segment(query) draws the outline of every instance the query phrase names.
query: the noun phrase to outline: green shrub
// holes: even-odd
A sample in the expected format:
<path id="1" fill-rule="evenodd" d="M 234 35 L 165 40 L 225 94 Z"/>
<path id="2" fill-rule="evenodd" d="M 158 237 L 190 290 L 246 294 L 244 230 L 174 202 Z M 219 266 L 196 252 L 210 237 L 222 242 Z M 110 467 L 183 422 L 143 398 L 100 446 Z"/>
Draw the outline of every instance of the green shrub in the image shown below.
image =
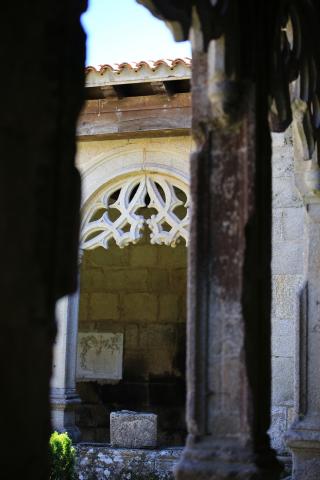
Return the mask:
<path id="1" fill-rule="evenodd" d="M 53 432 L 50 438 L 50 451 L 51 467 L 50 480 L 73 480 L 75 477 L 75 450 L 72 446 L 72 442 L 67 433 L 63 433 Z"/>

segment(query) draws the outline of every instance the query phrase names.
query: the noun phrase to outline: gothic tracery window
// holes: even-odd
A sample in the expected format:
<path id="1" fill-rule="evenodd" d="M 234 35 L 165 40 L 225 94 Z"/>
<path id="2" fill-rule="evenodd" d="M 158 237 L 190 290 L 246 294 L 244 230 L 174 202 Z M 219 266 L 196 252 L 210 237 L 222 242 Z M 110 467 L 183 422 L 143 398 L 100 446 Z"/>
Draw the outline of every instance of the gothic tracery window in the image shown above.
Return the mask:
<path id="1" fill-rule="evenodd" d="M 108 248 L 108 243 L 112 240 L 121 248 L 138 242 L 147 227 L 149 228 L 150 242 L 154 244 L 159 244 L 174 246 L 182 240 L 188 243 L 189 210 L 189 193 L 185 184 L 178 179 L 160 174 L 145 172 L 122 178 L 111 183 L 96 195 L 84 218 L 81 236 L 81 248 L 84 250 L 99 247 Z"/>

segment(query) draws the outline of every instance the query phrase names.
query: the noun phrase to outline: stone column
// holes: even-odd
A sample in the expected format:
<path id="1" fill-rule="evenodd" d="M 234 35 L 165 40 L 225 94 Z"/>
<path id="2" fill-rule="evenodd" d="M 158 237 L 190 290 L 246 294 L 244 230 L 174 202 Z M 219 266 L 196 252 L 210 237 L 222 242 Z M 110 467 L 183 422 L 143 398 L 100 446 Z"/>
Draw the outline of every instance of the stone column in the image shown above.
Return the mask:
<path id="1" fill-rule="evenodd" d="M 53 429 L 62 432 L 67 431 L 71 437 L 75 442 L 80 440 L 80 432 L 75 423 L 75 408 L 80 402 L 80 398 L 76 391 L 76 369 L 77 347 L 78 323 L 79 293 L 79 289 L 75 294 L 64 297 L 57 302 L 56 309 L 56 318 L 58 331 L 54 347 L 53 366 L 53 373 L 51 381 L 51 393 L 52 425 Z"/>
<path id="2" fill-rule="evenodd" d="M 210 42 L 208 53 L 203 50 L 201 33 L 193 31 L 193 132 L 196 142 L 196 150 L 191 159 L 191 178 L 192 212 L 189 254 L 187 380 L 187 421 L 189 434 L 183 456 L 176 470 L 177 480 L 217 480 L 236 479 L 277 480 L 281 469 L 269 444 L 267 432 L 270 422 L 270 377 L 271 229 L 271 146 L 266 112 L 268 106 L 259 100 L 264 96 L 252 83 L 232 80 L 226 76 L 224 38 Z"/>
<path id="3" fill-rule="evenodd" d="M 293 480 L 318 480 L 320 476 L 320 173 L 316 158 L 308 160 L 309 156 L 304 145 L 304 135 L 302 131 L 302 115 L 294 124 L 294 136 L 296 183 L 302 195 L 305 205 L 305 251 L 304 255 L 305 267 L 305 283 L 300 295 L 300 312 L 296 330 L 295 375 L 295 417 L 293 423 L 286 435 L 286 441 L 293 454 Z"/>

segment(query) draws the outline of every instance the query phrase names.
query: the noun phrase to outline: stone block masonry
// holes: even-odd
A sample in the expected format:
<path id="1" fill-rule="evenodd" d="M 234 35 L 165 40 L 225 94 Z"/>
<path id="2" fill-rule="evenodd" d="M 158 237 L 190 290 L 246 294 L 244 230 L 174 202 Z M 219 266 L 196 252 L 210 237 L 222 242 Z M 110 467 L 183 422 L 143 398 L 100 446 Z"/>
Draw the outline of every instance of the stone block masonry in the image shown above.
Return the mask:
<path id="1" fill-rule="evenodd" d="M 93 332 L 98 335 L 106 333 L 123 334 L 123 379 L 114 385 L 105 383 L 93 384 L 78 383 L 78 388 L 82 401 L 77 417 L 84 441 L 109 441 L 109 412 L 125 409 L 154 413 L 158 414 L 158 438 L 161 445 L 181 445 L 184 441 L 185 432 L 184 409 L 185 400 L 186 296 L 186 247 L 181 244 L 175 248 L 150 244 L 150 240 L 143 239 L 136 245 L 131 245 L 122 249 L 112 244 L 107 250 L 100 248 L 84 252 L 80 278 L 81 284 L 79 326 L 79 332 Z M 99 422 L 94 420 L 96 406 L 105 405 L 105 419 L 100 418 Z"/>
<path id="2" fill-rule="evenodd" d="M 124 369 L 127 373 L 132 371 L 130 363 L 136 358 L 143 358 L 134 376 L 146 380 L 152 375 L 183 376 L 184 365 L 177 363 L 184 339 L 180 326 L 185 324 L 186 316 L 186 247 L 180 244 L 175 248 L 151 245 L 145 240 L 138 244 L 121 249 L 113 244 L 108 250 L 99 249 L 85 252 L 81 272 L 81 287 L 79 321 L 79 331 L 110 332 L 122 332 L 124 336 Z"/>
<path id="3" fill-rule="evenodd" d="M 288 455 L 288 451 L 285 446 L 283 436 L 290 425 L 293 407 L 294 381 L 295 326 L 298 316 L 299 302 L 298 298 L 303 281 L 304 257 L 304 212 L 301 197 L 294 183 L 294 165 L 292 136 L 290 128 L 285 134 L 273 134 L 273 157 L 272 161 L 273 171 L 273 219 L 272 280 L 273 285 L 272 300 L 272 423 L 270 431 L 272 445 L 280 455 Z"/>

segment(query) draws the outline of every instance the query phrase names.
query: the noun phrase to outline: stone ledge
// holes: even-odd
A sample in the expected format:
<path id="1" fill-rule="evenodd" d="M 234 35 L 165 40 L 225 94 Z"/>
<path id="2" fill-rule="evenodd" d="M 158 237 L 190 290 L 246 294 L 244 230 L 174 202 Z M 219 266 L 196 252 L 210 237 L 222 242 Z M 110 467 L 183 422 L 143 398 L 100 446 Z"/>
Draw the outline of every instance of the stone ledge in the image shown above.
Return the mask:
<path id="1" fill-rule="evenodd" d="M 76 447 L 76 478 L 79 480 L 103 480 L 107 479 L 112 480 L 173 480 L 173 469 L 179 460 L 183 449 L 182 447 L 173 447 L 150 450 L 138 449 L 111 448 L 109 444 L 79 443 Z"/>

